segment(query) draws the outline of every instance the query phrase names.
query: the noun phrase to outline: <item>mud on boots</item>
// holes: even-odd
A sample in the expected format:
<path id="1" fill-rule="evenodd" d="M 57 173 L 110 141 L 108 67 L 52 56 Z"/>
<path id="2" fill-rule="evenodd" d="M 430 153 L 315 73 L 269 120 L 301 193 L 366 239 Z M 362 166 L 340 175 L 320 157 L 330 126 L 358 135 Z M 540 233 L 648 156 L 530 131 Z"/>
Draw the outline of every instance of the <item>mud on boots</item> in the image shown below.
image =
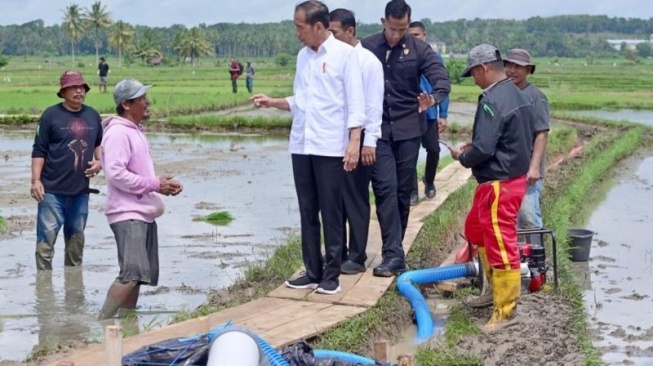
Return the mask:
<path id="1" fill-rule="evenodd" d="M 492 272 L 493 300 L 494 307 L 491 319 L 488 322 L 482 329 L 483 332 L 489 334 L 500 331 L 517 324 L 521 321 L 516 311 L 517 305 L 517 301 L 521 291 L 521 269 L 500 269 L 494 268 Z"/>
<path id="2" fill-rule="evenodd" d="M 480 246 L 476 248 L 479 255 L 480 263 L 484 275 L 483 280 L 483 285 L 481 293 L 479 296 L 471 295 L 463 299 L 463 304 L 471 308 L 483 308 L 491 306 L 493 303 L 492 276 L 493 268 L 490 266 L 485 247 Z"/>

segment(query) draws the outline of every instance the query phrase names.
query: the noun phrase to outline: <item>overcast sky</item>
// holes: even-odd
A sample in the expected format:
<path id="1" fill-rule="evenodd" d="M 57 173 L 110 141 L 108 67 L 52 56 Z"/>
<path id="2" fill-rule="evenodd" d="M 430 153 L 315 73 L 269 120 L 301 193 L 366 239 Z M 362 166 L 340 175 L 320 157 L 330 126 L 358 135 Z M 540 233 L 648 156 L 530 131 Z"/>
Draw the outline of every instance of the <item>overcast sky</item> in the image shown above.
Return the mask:
<path id="1" fill-rule="evenodd" d="M 175 24 L 183 24 L 190 27 L 203 23 L 209 25 L 220 22 L 248 23 L 275 22 L 292 18 L 294 5 L 301 1 L 287 0 L 105 0 L 101 2 L 106 5 L 114 20 L 122 20 L 132 24 L 166 27 Z M 550 16 L 566 14 L 597 14 L 621 17 L 633 17 L 649 19 L 653 16 L 653 0 L 545 0 L 541 1 L 525 0 L 459 0 L 455 1 L 435 0 L 407 0 L 413 10 L 413 20 L 429 18 L 435 21 L 481 18 L 499 18 L 522 19 L 534 16 Z M 47 25 L 61 22 L 62 11 L 68 4 L 77 4 L 84 8 L 90 6 L 95 0 L 0 0 L 0 25 L 21 24 L 37 19 L 43 19 Z M 328 0 L 324 2 L 332 9 L 343 7 L 355 11 L 358 20 L 367 23 L 378 22 L 383 15 L 385 0 Z"/>

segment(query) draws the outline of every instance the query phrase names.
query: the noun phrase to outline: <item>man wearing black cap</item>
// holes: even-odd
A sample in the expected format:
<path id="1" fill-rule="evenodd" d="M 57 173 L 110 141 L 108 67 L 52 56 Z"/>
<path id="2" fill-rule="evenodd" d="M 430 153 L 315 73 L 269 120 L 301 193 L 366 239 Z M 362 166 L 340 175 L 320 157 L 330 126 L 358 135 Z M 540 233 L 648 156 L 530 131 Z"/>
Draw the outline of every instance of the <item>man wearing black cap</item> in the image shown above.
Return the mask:
<path id="1" fill-rule="evenodd" d="M 89 178 L 96 176 L 101 168 L 100 164 L 102 132 L 100 115 L 96 110 L 84 104 L 85 97 L 90 88 L 79 71 L 65 71 L 60 78 L 60 88 L 56 95 L 64 101 L 46 109 L 41 116 L 34 140 L 31 167 L 31 196 L 38 202 L 37 225 L 36 234 L 37 240 L 35 257 L 37 270 L 51 270 L 55 240 L 62 226 L 64 230 L 65 252 L 65 266 L 78 266 L 82 264 L 83 252 L 85 239 L 84 234 L 88 213 L 89 187 Z"/>
<path id="2" fill-rule="evenodd" d="M 527 177 L 529 185 L 518 216 L 517 225 L 519 229 L 541 228 L 543 224 L 540 208 L 540 198 L 546 166 L 546 149 L 548 137 L 550 115 L 548 99 L 542 91 L 527 81 L 528 76 L 535 73 L 535 64 L 531 63 L 531 57 L 528 51 L 523 49 L 510 49 L 504 61 L 506 72 L 518 88 L 530 97 L 535 112 L 533 152 Z M 530 242 L 540 242 L 539 235 L 531 235 Z"/>
<path id="3" fill-rule="evenodd" d="M 461 77 L 473 76 L 475 82 L 483 91 L 479 99 L 473 127 L 472 141 L 459 148 L 450 147 L 452 157 L 471 170 L 479 184 L 476 190 L 472 207 L 465 222 L 465 235 L 470 242 L 478 247 L 486 278 L 492 285 L 493 315 L 483 330 L 501 329 L 518 322 L 515 311 L 521 286 L 520 260 L 517 245 L 516 222 L 519 209 L 527 187 L 527 177 L 532 149 L 532 130 L 534 115 L 530 101 L 507 77 L 499 50 L 488 44 L 482 44 L 469 51 L 466 68 Z"/>

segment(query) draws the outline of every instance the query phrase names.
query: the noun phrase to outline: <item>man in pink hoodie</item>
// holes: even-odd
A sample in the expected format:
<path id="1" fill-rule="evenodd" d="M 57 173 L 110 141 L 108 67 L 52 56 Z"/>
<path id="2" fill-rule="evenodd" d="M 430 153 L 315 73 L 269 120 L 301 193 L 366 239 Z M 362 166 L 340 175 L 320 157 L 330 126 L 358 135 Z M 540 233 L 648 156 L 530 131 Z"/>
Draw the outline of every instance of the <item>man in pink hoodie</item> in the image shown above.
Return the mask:
<path id="1" fill-rule="evenodd" d="M 184 187 L 170 175 L 156 177 L 148 141 L 143 131 L 142 122 L 149 118 L 149 102 L 146 93 L 153 85 L 145 85 L 133 79 L 127 79 L 116 84 L 113 94 L 118 116 L 109 117 L 102 122 L 104 133 L 101 146 L 103 151 L 102 162 L 105 172 L 108 193 L 105 212 L 116 240 L 120 273 L 111 286 L 99 317 L 101 319 L 113 317 L 120 308 L 132 309 L 136 307 L 141 284 L 157 286 L 159 274 L 157 229 L 155 219 L 164 213 L 164 204 L 161 195 L 178 195 Z"/>

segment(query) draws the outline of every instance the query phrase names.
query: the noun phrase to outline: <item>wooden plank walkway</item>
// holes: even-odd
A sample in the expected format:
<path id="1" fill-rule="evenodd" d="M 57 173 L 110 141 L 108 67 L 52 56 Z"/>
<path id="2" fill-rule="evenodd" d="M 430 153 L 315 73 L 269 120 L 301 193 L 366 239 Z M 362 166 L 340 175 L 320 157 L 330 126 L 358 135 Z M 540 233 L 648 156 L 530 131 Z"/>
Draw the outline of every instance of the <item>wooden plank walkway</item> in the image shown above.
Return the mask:
<path id="1" fill-rule="evenodd" d="M 252 330 L 268 341 L 273 346 L 277 348 L 320 334 L 348 318 L 363 312 L 375 305 L 380 298 L 393 282 L 393 278 L 373 277 L 371 268 L 381 263 L 381 236 L 378 222 L 373 220 L 370 224 L 366 266 L 369 270 L 355 275 L 341 275 L 340 281 L 343 291 L 336 295 L 322 295 L 309 290 L 301 290 L 289 289 L 282 285 L 271 292 L 265 297 L 200 318 L 189 320 L 123 339 L 123 354 L 130 353 L 143 346 L 171 338 L 189 336 L 206 332 L 214 327 L 229 321 Z M 423 220 L 442 204 L 450 194 L 462 186 L 471 176 L 470 170 L 464 168 L 457 162 L 453 162 L 436 175 L 437 196 L 433 199 L 422 201 L 419 205 L 412 208 L 403 244 L 405 251 L 409 250 L 423 224 Z M 91 365 L 98 366 L 106 366 L 105 345 L 94 345 L 86 349 L 49 365 L 54 366 L 67 362 L 79 366 Z M 423 197 L 423 188 L 420 181 L 420 192 Z"/>

